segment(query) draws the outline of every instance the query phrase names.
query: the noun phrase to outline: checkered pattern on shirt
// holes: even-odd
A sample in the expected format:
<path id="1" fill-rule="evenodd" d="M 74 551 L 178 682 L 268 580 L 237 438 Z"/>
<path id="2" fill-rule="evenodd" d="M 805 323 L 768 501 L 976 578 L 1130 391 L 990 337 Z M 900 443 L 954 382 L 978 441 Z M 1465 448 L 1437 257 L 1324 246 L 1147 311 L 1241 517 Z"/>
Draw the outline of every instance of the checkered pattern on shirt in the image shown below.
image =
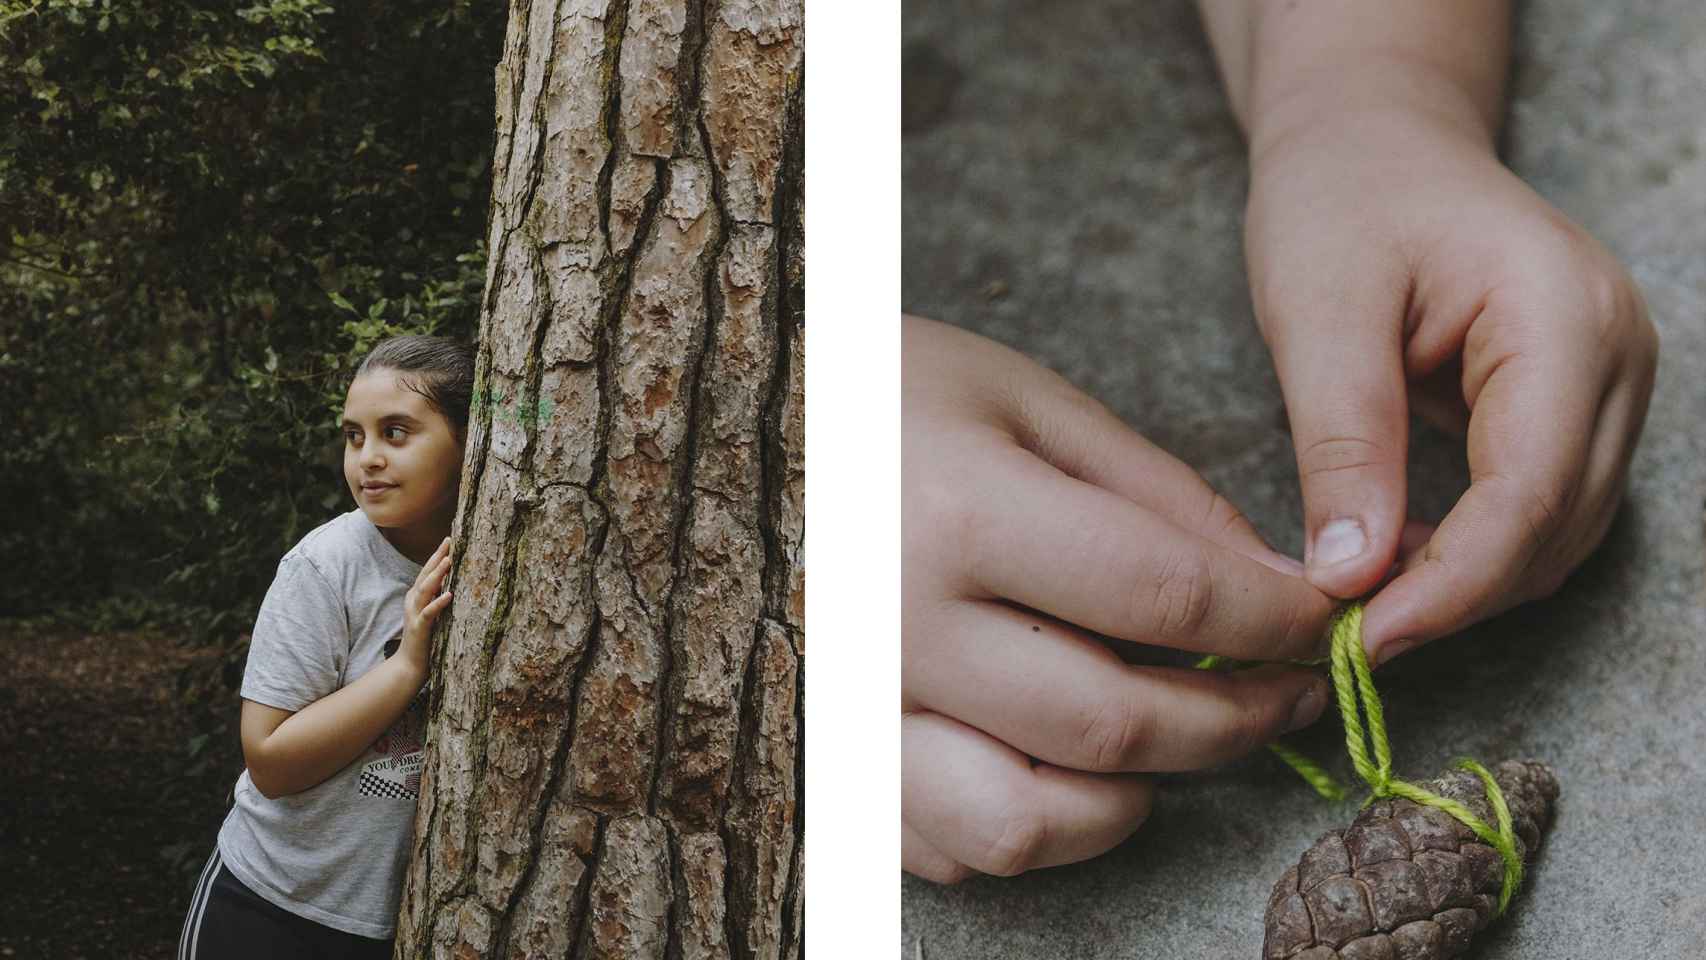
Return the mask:
<path id="1" fill-rule="evenodd" d="M 404 786 L 393 783 L 383 778 L 365 772 L 361 775 L 358 787 L 358 796 L 374 796 L 398 799 L 417 799 L 416 794 L 407 790 Z"/>

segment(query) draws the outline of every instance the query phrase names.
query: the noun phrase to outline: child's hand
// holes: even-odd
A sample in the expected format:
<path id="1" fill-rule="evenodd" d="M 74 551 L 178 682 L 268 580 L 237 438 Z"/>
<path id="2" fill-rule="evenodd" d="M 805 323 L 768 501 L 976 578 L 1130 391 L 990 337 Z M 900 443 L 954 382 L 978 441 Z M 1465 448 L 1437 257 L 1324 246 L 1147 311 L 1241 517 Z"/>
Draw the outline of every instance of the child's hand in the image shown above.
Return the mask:
<path id="1" fill-rule="evenodd" d="M 1406 516 L 1407 410 L 1466 436 L 1471 486 L 1421 550 L 1403 558 L 1401 574 L 1371 600 L 1364 617 L 1365 644 L 1377 660 L 1396 641 L 1426 642 L 1554 590 L 1602 539 L 1617 508 L 1653 386 L 1658 341 L 1635 284 L 1609 252 L 1500 165 L 1472 109 L 1451 110 L 1452 93 L 1429 102 L 1417 81 L 1383 107 L 1376 80 L 1335 74 L 1322 82 L 1337 86 L 1312 110 L 1308 95 L 1287 99 L 1253 136 L 1246 246 L 1256 318 L 1270 346 L 1288 408 L 1305 502 L 1308 580 L 1335 597 L 1355 597 L 1377 586 L 1395 561 Z"/>
<path id="2" fill-rule="evenodd" d="M 451 568 L 452 560 L 451 540 L 447 537 L 424 565 L 414 584 L 405 595 L 405 624 L 404 637 L 397 654 L 416 666 L 425 678 L 430 668 L 430 651 L 428 643 L 436 617 L 448 604 L 452 596 L 450 592 L 438 593 Z"/>
<path id="3" fill-rule="evenodd" d="M 1089 633 L 1251 660 L 1320 656 L 1333 602 L 1301 579 L 1299 564 L 1272 551 L 1240 513 L 1190 469 L 1124 426 L 1113 414 L 1053 373 L 994 342 L 943 324 L 903 317 L 903 866 L 926 879 L 950 883 L 976 872 L 1007 875 L 1096 856 L 1132 833 L 1148 815 L 1154 785 L 1136 772 L 1193 770 L 1233 759 L 1317 718 L 1326 703 L 1326 680 L 1306 670 L 1276 665 L 1233 673 L 1128 665 Z"/>

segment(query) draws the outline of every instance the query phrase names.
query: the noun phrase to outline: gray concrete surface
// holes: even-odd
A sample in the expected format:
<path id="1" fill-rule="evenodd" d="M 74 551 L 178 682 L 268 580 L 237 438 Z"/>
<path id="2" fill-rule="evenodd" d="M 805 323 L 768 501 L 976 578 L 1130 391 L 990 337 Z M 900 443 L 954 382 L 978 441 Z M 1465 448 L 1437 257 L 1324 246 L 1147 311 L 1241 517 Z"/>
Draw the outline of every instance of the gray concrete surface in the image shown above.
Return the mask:
<path id="1" fill-rule="evenodd" d="M 1380 675 L 1399 775 L 1420 779 L 1462 753 L 1490 762 L 1524 753 L 1551 760 L 1564 782 L 1559 818 L 1517 906 L 1485 936 L 1473 955 L 1486 958 L 1706 957 L 1706 588 L 1706 9 L 1696 0 L 1617 5 L 1561 0 L 1521 8 L 1505 155 L 1520 175 L 1619 254 L 1641 285 L 1664 341 L 1658 381 L 1626 504 L 1604 544 L 1556 596 L 1415 652 Z M 1190 3 L 908 1 L 903 18 L 903 308 L 994 336 L 1062 372 L 1226 492 L 1278 548 L 1301 555 L 1301 500 L 1277 382 L 1251 319 L 1238 233 L 1246 187 L 1243 149 Z M 903 876 L 903 956 L 962 957 L 1258 957 L 1269 887 L 1316 835 L 1348 819 L 1263 752 L 1212 771 L 1167 778 L 1150 821 L 1128 842 L 1090 862 L 944 888 Z M 1437 521 L 1466 486 L 1467 469 L 1455 444 L 1417 424 L 1412 459 L 1413 512 Z M 1300 744 L 1351 783 L 1338 721 L 1330 716 Z"/>

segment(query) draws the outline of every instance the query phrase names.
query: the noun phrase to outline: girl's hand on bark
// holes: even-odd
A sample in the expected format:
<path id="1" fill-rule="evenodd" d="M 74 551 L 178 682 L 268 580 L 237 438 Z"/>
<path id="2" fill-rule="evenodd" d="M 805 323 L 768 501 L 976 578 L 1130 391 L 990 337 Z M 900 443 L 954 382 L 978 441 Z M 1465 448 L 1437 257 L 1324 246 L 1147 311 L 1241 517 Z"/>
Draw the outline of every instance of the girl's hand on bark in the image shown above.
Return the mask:
<path id="1" fill-rule="evenodd" d="M 1326 704 L 1327 681 L 1310 671 L 1278 664 L 1232 673 L 1126 664 L 1092 634 L 1244 659 L 1272 660 L 1320 656 L 1333 602 L 1302 579 L 1300 565 L 1270 549 L 1240 513 L 1187 466 L 1133 432 L 1105 408 L 1053 373 L 991 340 L 938 323 L 906 316 L 903 320 L 903 866 L 926 879 L 951 883 L 976 872 L 1006 875 L 1095 856 L 1129 836 L 1147 817 L 1154 788 L 1145 772 L 1194 770 L 1233 759 L 1317 718 Z"/>
<path id="2" fill-rule="evenodd" d="M 1486 130 L 1457 120 L 1475 112 L 1449 110 L 1450 93 L 1441 93 L 1430 110 L 1319 98 L 1335 107 L 1270 119 L 1253 139 L 1246 245 L 1256 318 L 1272 352 L 1290 418 L 1305 504 L 1307 579 L 1333 597 L 1354 598 L 1376 588 L 1400 559 L 1397 576 L 1373 597 L 1364 614 L 1365 643 L 1374 660 L 1456 631 L 1520 603 L 1550 595 L 1603 538 L 1617 508 L 1653 386 L 1658 341 L 1634 281 L 1610 253 L 1499 163 Z M 1399 550 L 1406 521 L 1407 417 L 1411 410 L 1466 438 L 1471 485 L 1420 550 Z M 1287 104 L 1308 111 L 1311 98 L 1300 95 Z"/>
<path id="3" fill-rule="evenodd" d="M 425 676 L 429 670 L 430 650 L 428 641 L 436 618 L 449 603 L 452 593 L 439 591 L 452 566 L 451 540 L 447 537 L 424 565 L 414 584 L 405 595 L 405 623 L 404 638 L 397 655 L 407 657 Z"/>

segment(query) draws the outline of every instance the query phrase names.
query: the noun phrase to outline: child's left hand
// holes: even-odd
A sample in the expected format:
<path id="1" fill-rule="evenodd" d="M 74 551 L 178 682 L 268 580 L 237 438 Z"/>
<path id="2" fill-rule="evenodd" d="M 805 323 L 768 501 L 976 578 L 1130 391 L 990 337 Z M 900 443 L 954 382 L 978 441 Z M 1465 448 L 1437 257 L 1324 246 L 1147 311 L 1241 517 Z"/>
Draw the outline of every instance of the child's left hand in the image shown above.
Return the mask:
<path id="1" fill-rule="evenodd" d="M 430 636 L 437 618 L 452 599 L 452 593 L 448 591 L 440 592 L 451 570 L 453 562 L 452 538 L 447 537 L 423 566 L 414 584 L 405 594 L 405 621 L 404 638 L 397 655 L 416 668 L 425 679 L 430 669 Z"/>
<path id="2" fill-rule="evenodd" d="M 1429 111 L 1347 95 L 1336 109 L 1318 110 L 1253 138 L 1246 246 L 1256 318 L 1273 355 L 1290 419 L 1305 503 L 1308 579 L 1334 597 L 1356 597 L 1374 588 L 1400 558 L 1400 573 L 1365 609 L 1365 642 L 1373 659 L 1449 634 L 1520 603 L 1550 595 L 1603 538 L 1618 506 L 1653 386 L 1659 341 L 1631 277 L 1609 252 L 1500 164 L 1486 132 L 1464 129 L 1449 110 Z M 1400 535 L 1406 520 L 1407 413 L 1411 409 L 1466 438 L 1471 485 L 1421 550 L 1399 558 Z M 1335 520 L 1348 535 L 1323 540 L 1320 530 Z M 1366 544 L 1356 552 L 1356 523 Z"/>

